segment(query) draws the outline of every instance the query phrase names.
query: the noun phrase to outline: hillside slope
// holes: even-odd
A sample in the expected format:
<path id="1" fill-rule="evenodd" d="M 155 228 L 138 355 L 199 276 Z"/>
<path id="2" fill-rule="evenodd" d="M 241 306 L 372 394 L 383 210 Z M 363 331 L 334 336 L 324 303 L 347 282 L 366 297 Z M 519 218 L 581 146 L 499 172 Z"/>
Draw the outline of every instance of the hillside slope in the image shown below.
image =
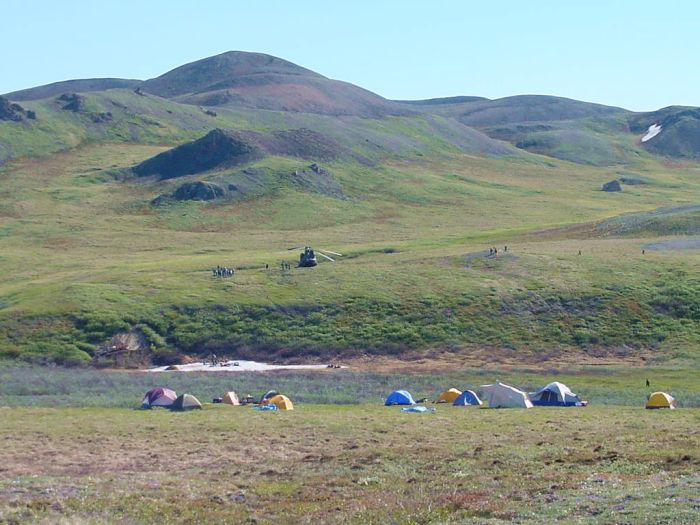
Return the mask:
<path id="1" fill-rule="evenodd" d="M 651 151 L 654 141 L 696 117 L 690 108 L 670 108 L 656 115 L 639 115 L 612 108 L 547 97 L 514 97 L 499 101 L 462 98 L 411 104 L 390 101 L 266 55 L 230 53 L 188 65 L 137 87 L 58 93 L 37 100 L 3 101 L 0 140 L 0 357 L 77 364 L 89 362 L 124 341 L 142 342 L 125 350 L 131 363 L 172 362 L 209 353 L 259 359 L 331 359 L 368 354 L 414 357 L 447 353 L 479 363 L 484 359 L 523 362 L 601 360 L 700 362 L 700 258 L 695 257 L 700 183 L 693 158 L 671 163 Z M 295 268 L 300 245 L 344 254 L 313 268 Z M 641 144 L 641 135 L 655 122 L 662 122 L 661 134 Z M 223 94 L 220 106 L 200 105 L 201 97 Z M 221 265 L 237 271 L 226 280 L 211 270 Z M 620 192 L 600 191 L 611 182 Z M 119 363 L 108 356 L 100 364 Z"/>

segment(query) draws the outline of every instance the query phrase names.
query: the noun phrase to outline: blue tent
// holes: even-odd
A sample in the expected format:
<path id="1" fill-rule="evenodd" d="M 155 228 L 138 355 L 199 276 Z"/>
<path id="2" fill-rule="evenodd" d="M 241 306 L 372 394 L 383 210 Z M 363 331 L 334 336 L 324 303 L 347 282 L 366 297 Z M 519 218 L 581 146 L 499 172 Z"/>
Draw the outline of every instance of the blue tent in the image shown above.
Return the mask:
<path id="1" fill-rule="evenodd" d="M 584 402 L 565 385 L 559 382 L 553 382 L 538 391 L 530 393 L 530 398 L 533 404 L 537 406 L 556 406 L 579 407 L 584 406 L 588 404 Z"/>
<path id="2" fill-rule="evenodd" d="M 397 405 L 412 405 L 416 404 L 412 396 L 408 391 L 402 390 L 397 390 L 393 392 L 386 398 L 385 403 L 386 406 Z"/>
<path id="3" fill-rule="evenodd" d="M 453 403 L 454 406 L 479 406 L 483 404 L 476 394 L 476 393 L 470 390 L 464 390 L 462 393 Z"/>

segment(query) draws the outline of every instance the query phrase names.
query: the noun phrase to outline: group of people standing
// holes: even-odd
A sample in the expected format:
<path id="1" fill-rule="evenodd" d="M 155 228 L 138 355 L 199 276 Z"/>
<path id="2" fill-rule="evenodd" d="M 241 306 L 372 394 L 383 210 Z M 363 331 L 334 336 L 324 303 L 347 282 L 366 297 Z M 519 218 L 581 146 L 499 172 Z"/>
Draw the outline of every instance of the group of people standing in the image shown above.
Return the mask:
<path id="1" fill-rule="evenodd" d="M 235 273 L 235 269 L 221 266 L 217 265 L 217 267 L 212 269 L 213 275 L 215 277 L 223 277 L 221 278 L 229 277 L 233 277 Z"/>

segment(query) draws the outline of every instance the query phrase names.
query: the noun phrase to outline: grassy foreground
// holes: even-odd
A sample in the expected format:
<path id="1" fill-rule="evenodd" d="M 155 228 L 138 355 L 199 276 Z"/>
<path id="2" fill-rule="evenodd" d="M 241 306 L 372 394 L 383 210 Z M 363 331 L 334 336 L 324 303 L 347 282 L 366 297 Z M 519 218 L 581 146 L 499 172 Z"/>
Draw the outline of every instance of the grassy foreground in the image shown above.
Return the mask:
<path id="1" fill-rule="evenodd" d="M 345 370 L 316 372 L 160 374 L 32 367 L 6 363 L 0 371 L 0 523 L 359 523 L 697 523 L 700 485 L 700 411 L 700 380 L 693 369 L 570 367 L 566 369 L 453 369 L 449 371 L 386 373 Z M 487 410 L 439 405 L 435 414 L 406 414 L 397 407 L 381 407 L 381 399 L 393 388 L 409 388 L 415 396 L 432 398 L 449 386 L 476 388 L 497 378 L 529 390 L 556 379 L 568 384 L 592 404 L 582 409 Z M 207 401 L 229 389 L 257 395 L 271 387 L 289 394 L 296 404 L 293 412 L 260 413 L 248 408 L 207 404 L 195 414 L 136 410 L 144 390 L 161 383 Z M 647 377 L 653 382 L 651 390 L 664 389 L 677 397 L 682 408 L 674 411 L 644 411 Z"/>
<path id="2" fill-rule="evenodd" d="M 95 408 L 1 408 L 0 448 L 0 523 L 18 523 L 358 523 L 697 523 L 700 487 L 700 437 L 697 432 L 700 416 L 696 410 L 648 411 L 638 408 L 588 406 L 584 409 L 482 410 L 440 407 L 436 414 L 406 414 L 397 409 L 373 405 L 339 406 L 298 404 L 294 412 L 259 413 L 245 407 L 208 406 L 198 413 Z"/>

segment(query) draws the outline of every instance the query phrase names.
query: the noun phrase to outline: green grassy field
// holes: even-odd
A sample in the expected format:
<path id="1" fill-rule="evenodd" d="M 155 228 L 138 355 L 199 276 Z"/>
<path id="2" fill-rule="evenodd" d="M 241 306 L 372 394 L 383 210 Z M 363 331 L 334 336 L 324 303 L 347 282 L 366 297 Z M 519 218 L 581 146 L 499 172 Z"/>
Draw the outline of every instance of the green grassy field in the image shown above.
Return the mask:
<path id="1" fill-rule="evenodd" d="M 467 523 L 697 523 L 700 486 L 697 427 L 700 420 L 695 410 L 651 411 L 635 408 L 590 406 L 584 409 L 478 410 L 441 407 L 433 414 L 406 414 L 398 408 L 372 405 L 338 406 L 297 404 L 293 413 L 259 413 L 245 407 L 209 406 L 197 413 L 95 408 L 3 408 L 0 492 L 0 519 L 8 523 L 154 523 Z"/>
<path id="2" fill-rule="evenodd" d="M 169 187 L 151 182 L 118 182 L 108 171 L 132 165 L 164 149 L 159 146 L 112 144 L 89 146 L 41 160 L 18 161 L 1 168 L 0 231 L 4 242 L 0 262 L 0 351 L 6 356 L 47 357 L 67 364 L 87 360 L 97 344 L 135 325 L 147 325 L 158 334 L 157 344 L 185 352 L 215 351 L 244 356 L 293 357 L 304 353 L 320 357 L 444 349 L 460 351 L 515 349 L 525 355 L 546 355 L 577 347 L 601 355 L 630 355 L 695 362 L 698 330 L 698 259 L 691 251 L 641 252 L 642 245 L 659 236 L 659 226 L 621 237 L 595 230 L 594 221 L 675 204 L 692 204 L 698 187 L 695 168 L 673 168 L 647 159 L 636 170 L 652 182 L 611 195 L 597 190 L 617 172 L 533 157 L 494 159 L 453 154 L 412 161 L 389 160 L 374 168 L 341 161 L 326 166 L 336 175 L 349 198 L 343 200 L 310 193 L 284 185 L 259 198 L 229 203 L 180 203 L 154 208 L 148 202 Z M 306 243 L 344 253 L 337 263 L 324 263 L 314 269 L 280 270 L 280 262 L 297 258 L 287 247 Z M 218 264 L 239 268 L 235 280 L 212 280 L 210 268 Z M 257 163 L 274 169 L 291 164 L 289 160 L 269 158 Z M 491 246 L 499 246 L 501 253 L 496 259 L 481 256 Z"/>
<path id="3" fill-rule="evenodd" d="M 0 367 L 0 506 L 1 523 L 309 523 L 545 523 L 696 523 L 700 483 L 698 423 L 698 374 L 689 369 L 572 367 L 560 369 L 467 368 L 428 372 L 383 373 L 349 370 L 261 373 L 142 373 L 35 367 L 6 363 Z M 531 390 L 555 379 L 564 382 L 591 404 L 587 407 L 489 410 L 438 405 L 435 414 L 403 414 L 398 407 L 382 407 L 382 399 L 394 388 L 407 388 L 417 397 L 436 398 L 446 387 L 474 388 L 497 379 Z M 288 394 L 296 404 L 293 412 L 255 412 L 249 407 L 231 407 L 205 403 L 229 390 L 257 396 L 271 387 Z M 205 404 L 202 411 L 186 413 L 137 409 L 144 391 L 160 383 L 198 396 Z M 647 411 L 642 408 L 649 391 L 659 389 L 673 393 L 681 408 L 674 411 Z"/>

